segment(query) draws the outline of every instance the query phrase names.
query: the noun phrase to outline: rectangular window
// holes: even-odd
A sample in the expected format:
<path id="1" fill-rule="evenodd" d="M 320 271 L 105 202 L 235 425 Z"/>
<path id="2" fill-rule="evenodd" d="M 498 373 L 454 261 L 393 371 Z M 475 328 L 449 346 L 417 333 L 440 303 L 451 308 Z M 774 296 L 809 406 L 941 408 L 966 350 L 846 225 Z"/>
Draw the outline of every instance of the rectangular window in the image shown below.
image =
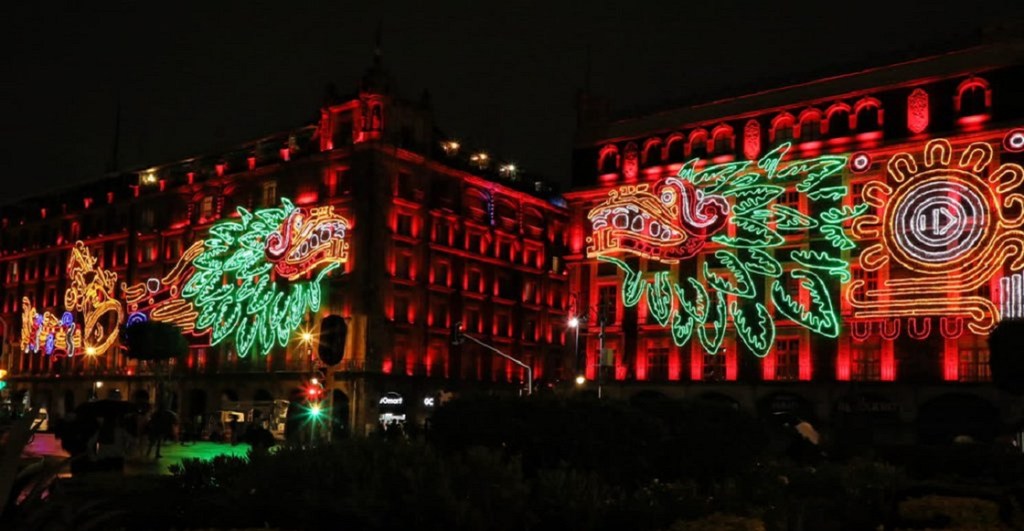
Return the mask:
<path id="1" fill-rule="evenodd" d="M 990 356 L 987 341 L 973 337 L 961 339 L 959 345 L 959 380 L 965 382 L 984 382 L 991 381 Z"/>
<path id="2" fill-rule="evenodd" d="M 525 280 L 523 284 L 523 294 L 522 298 L 523 302 L 530 303 L 536 303 L 535 299 L 537 294 L 536 286 L 536 282 L 532 280 Z"/>
<path id="3" fill-rule="evenodd" d="M 448 221 L 439 220 L 435 220 L 435 242 L 446 246 L 450 245 L 450 227 Z"/>
<path id="4" fill-rule="evenodd" d="M 537 249 L 530 247 L 526 247 L 523 252 L 523 262 L 525 266 L 532 267 L 538 267 L 538 257 L 539 253 Z"/>
<path id="5" fill-rule="evenodd" d="M 599 262 L 597 268 L 597 276 L 616 276 L 619 270 L 617 265 L 612 263 L 606 262 Z"/>
<path id="6" fill-rule="evenodd" d="M 466 288 L 468 291 L 477 292 L 483 292 L 484 290 L 481 271 L 475 269 L 471 269 L 468 274 L 468 280 Z"/>
<path id="7" fill-rule="evenodd" d="M 532 319 L 526 319 L 522 321 L 522 340 L 530 342 L 537 340 L 537 320 L 530 318 Z"/>
<path id="8" fill-rule="evenodd" d="M 430 310 L 431 312 L 431 325 L 435 327 L 444 328 L 449 327 L 448 318 L 448 303 L 436 299 L 432 301 Z"/>
<path id="9" fill-rule="evenodd" d="M 401 323 L 410 322 L 409 315 L 409 298 L 405 295 L 396 295 L 394 298 L 394 310 L 393 321 Z"/>
<path id="10" fill-rule="evenodd" d="M 863 342 L 853 342 L 851 352 L 851 379 L 862 381 L 879 381 L 881 378 L 881 360 L 882 348 L 880 339 L 876 338 L 870 338 Z"/>
<path id="11" fill-rule="evenodd" d="M 405 172 L 400 172 L 397 177 L 397 195 L 404 199 L 411 200 L 415 200 L 415 190 L 412 175 Z"/>
<path id="12" fill-rule="evenodd" d="M 498 258 L 503 260 L 510 261 L 512 260 L 512 242 L 503 241 L 498 243 Z"/>
<path id="13" fill-rule="evenodd" d="M 853 275 L 854 279 L 864 281 L 866 290 L 876 290 L 878 287 L 878 270 L 871 271 L 867 271 L 861 268 L 857 267 L 853 269 Z"/>
<path id="14" fill-rule="evenodd" d="M 509 275 L 499 274 L 497 281 L 497 295 L 504 299 L 511 300 L 515 300 L 515 297 L 519 294 L 519 290 L 517 288 L 516 283 Z"/>
<path id="15" fill-rule="evenodd" d="M 395 277 L 403 279 L 410 279 L 411 275 L 412 257 L 408 254 L 404 253 L 400 253 L 396 255 L 395 264 Z"/>
<path id="16" fill-rule="evenodd" d="M 467 238 L 467 251 L 478 253 L 483 252 L 482 240 L 481 235 L 477 234 L 470 234 Z"/>
<path id="17" fill-rule="evenodd" d="M 700 353 L 703 357 L 703 380 L 708 381 L 727 381 L 727 376 L 726 372 L 727 366 L 727 352 L 723 351 L 713 355 L 705 353 L 700 347 L 697 347 Z"/>
<path id="18" fill-rule="evenodd" d="M 213 214 L 213 196 L 207 196 L 202 199 L 200 206 L 200 220 L 208 220 L 212 218 Z"/>
<path id="19" fill-rule="evenodd" d="M 177 237 L 167 240 L 165 247 L 165 259 L 170 260 L 177 260 L 183 253 L 183 244 L 182 239 Z"/>
<path id="20" fill-rule="evenodd" d="M 499 336 L 505 336 L 510 335 L 510 321 L 509 314 L 501 313 L 496 316 L 496 327 L 495 334 Z"/>
<path id="21" fill-rule="evenodd" d="M 277 201 L 277 182 L 273 180 L 262 183 L 262 205 L 269 207 L 275 205 Z"/>
<path id="22" fill-rule="evenodd" d="M 798 211 L 800 207 L 800 194 L 795 190 L 789 189 L 777 198 L 777 204 L 789 207 Z"/>
<path id="23" fill-rule="evenodd" d="M 404 214 L 398 214 L 396 221 L 396 234 L 412 237 L 413 235 L 413 229 L 412 216 Z"/>
<path id="24" fill-rule="evenodd" d="M 481 322 L 479 309 L 475 308 L 467 308 L 463 313 L 463 322 L 466 331 L 480 333 L 480 326 Z"/>
<path id="25" fill-rule="evenodd" d="M 328 175 L 325 185 L 327 194 L 329 197 L 333 197 L 337 195 L 347 195 L 350 191 L 350 184 L 348 181 L 348 169 L 336 169 L 333 173 Z"/>
<path id="26" fill-rule="evenodd" d="M 143 229 L 148 229 L 152 228 L 155 224 L 155 214 L 154 209 L 150 207 L 142 210 L 140 217 L 140 223 Z"/>
<path id="27" fill-rule="evenodd" d="M 668 381 L 668 365 L 669 349 L 666 345 L 648 348 L 647 355 L 647 379 L 655 381 Z"/>
<path id="28" fill-rule="evenodd" d="M 445 286 L 450 286 L 449 276 L 450 272 L 450 265 L 446 262 L 434 262 L 433 267 L 433 278 L 432 283 L 436 285 Z"/>
<path id="29" fill-rule="evenodd" d="M 600 320 L 607 324 L 614 324 L 616 321 L 617 313 L 618 291 L 616 285 L 604 285 L 599 287 L 598 292 L 598 308 Z"/>
<path id="30" fill-rule="evenodd" d="M 123 266 L 127 265 L 128 261 L 128 254 L 127 245 L 124 243 L 118 243 L 115 247 L 114 253 L 112 259 L 112 266 Z"/>
<path id="31" fill-rule="evenodd" d="M 775 380 L 790 380 L 795 381 L 799 379 L 799 341 L 796 339 L 777 339 L 775 345 L 775 351 L 774 353 L 776 366 L 775 375 Z"/>

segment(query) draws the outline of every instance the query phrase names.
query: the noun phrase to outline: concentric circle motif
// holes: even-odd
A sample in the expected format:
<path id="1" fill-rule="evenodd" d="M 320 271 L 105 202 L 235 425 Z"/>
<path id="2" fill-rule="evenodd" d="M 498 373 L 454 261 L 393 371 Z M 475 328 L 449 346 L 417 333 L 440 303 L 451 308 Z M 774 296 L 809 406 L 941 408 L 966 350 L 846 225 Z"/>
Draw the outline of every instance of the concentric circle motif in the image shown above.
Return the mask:
<path id="1" fill-rule="evenodd" d="M 986 201 L 979 191 L 963 182 L 944 179 L 940 177 L 921 183 L 909 190 L 896 207 L 894 214 L 894 240 L 899 249 L 909 257 L 922 263 L 937 266 L 953 262 L 972 251 L 985 234 L 991 214 Z"/>
<path id="2" fill-rule="evenodd" d="M 849 164 L 851 169 L 854 173 L 862 173 L 868 170 L 871 165 L 871 158 L 869 154 L 864 152 L 858 152 L 851 155 Z"/>
<path id="3" fill-rule="evenodd" d="M 1024 129 L 1013 129 L 1006 134 L 1004 138 L 1003 145 L 1006 150 L 1014 153 L 1024 151 Z"/>

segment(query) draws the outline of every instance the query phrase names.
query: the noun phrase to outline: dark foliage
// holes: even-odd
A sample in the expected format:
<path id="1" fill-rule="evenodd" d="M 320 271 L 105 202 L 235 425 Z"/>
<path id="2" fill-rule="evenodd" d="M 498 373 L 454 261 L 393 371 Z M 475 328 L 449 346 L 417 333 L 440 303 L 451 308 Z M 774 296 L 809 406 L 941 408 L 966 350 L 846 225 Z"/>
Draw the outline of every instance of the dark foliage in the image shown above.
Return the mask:
<path id="1" fill-rule="evenodd" d="M 613 484 L 631 486 L 655 479 L 669 481 L 684 477 L 694 478 L 706 486 L 714 480 L 740 476 L 751 470 L 761 455 L 766 440 L 760 424 L 750 416 L 727 405 L 704 401 L 651 400 L 633 404 L 603 401 L 546 399 L 531 401 L 512 401 L 484 397 L 455 401 L 438 410 L 431 422 L 430 440 L 445 451 L 459 451 L 476 445 L 501 449 L 509 455 L 521 456 L 527 474 L 564 465 L 571 469 L 597 473 Z"/>
<path id="2" fill-rule="evenodd" d="M 1016 319 L 1001 321 L 989 335 L 990 364 L 993 382 L 998 387 L 1007 392 L 1017 395 L 1024 394 L 1024 349 L 1024 320 Z"/>
<path id="3" fill-rule="evenodd" d="M 141 321 L 133 324 L 125 329 L 124 334 L 128 357 L 133 359 L 151 361 L 161 361 L 185 355 L 188 350 L 188 344 L 178 327 L 169 323 L 153 321 Z"/>

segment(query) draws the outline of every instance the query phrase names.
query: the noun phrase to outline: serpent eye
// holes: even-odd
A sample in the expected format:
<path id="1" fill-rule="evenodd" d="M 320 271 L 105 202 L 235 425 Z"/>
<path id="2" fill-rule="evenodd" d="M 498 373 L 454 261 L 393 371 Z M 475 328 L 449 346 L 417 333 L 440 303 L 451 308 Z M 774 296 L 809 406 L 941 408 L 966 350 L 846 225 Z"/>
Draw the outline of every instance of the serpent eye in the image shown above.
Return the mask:
<path id="1" fill-rule="evenodd" d="M 661 202 L 666 205 L 671 205 L 675 202 L 676 194 L 674 190 L 670 189 L 665 189 L 661 194 Z"/>

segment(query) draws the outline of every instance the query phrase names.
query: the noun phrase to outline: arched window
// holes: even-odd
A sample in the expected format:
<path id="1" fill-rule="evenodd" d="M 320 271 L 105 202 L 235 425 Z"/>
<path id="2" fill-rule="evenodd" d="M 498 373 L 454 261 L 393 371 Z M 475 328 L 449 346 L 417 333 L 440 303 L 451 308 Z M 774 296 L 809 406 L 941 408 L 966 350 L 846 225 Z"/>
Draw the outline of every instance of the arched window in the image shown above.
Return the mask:
<path id="1" fill-rule="evenodd" d="M 850 106 L 844 103 L 836 103 L 829 107 L 826 113 L 827 117 L 827 134 L 833 137 L 844 137 L 849 135 L 850 131 L 850 116 L 851 110 Z"/>
<path id="2" fill-rule="evenodd" d="M 688 144 L 689 150 L 689 157 L 703 158 L 707 156 L 707 143 L 708 133 L 703 129 L 697 129 L 690 133 Z"/>
<path id="3" fill-rule="evenodd" d="M 743 147 L 744 151 L 744 155 L 747 159 L 754 160 L 759 156 L 761 148 L 761 128 L 757 120 L 751 119 L 744 125 L 744 142 Z"/>
<path id="4" fill-rule="evenodd" d="M 660 164 L 662 161 L 661 157 L 662 153 L 662 144 L 660 139 L 656 138 L 651 138 L 645 141 L 642 156 L 642 166 L 652 166 Z"/>
<path id="5" fill-rule="evenodd" d="M 491 206 L 489 197 L 485 191 L 473 188 L 469 188 L 466 193 L 464 205 L 467 210 L 468 217 L 474 221 L 484 224 L 489 224 L 490 220 Z"/>
<path id="6" fill-rule="evenodd" d="M 858 132 L 867 132 L 879 130 L 881 128 L 883 116 L 882 117 L 881 103 L 877 99 L 870 97 L 866 97 L 857 102 L 854 108 L 855 112 L 855 127 Z"/>
<path id="7" fill-rule="evenodd" d="M 666 150 L 665 162 L 682 162 L 686 157 L 685 153 L 686 143 L 682 134 L 676 133 L 670 135 L 666 141 Z"/>
<path id="8" fill-rule="evenodd" d="M 802 141 L 810 141 L 820 138 L 821 128 L 821 112 L 816 109 L 807 109 L 800 114 L 800 122 L 799 139 Z"/>
<path id="9" fill-rule="evenodd" d="M 793 116 L 788 113 L 783 113 L 773 118 L 770 137 L 772 142 L 779 143 L 790 141 L 793 137 L 793 130 L 795 121 Z"/>
<path id="10" fill-rule="evenodd" d="M 609 144 L 600 149 L 598 167 L 601 174 L 613 173 L 618 171 L 619 163 L 619 154 L 618 149 L 615 145 Z"/>
<path id="11" fill-rule="evenodd" d="M 916 88 L 908 95 L 907 102 L 907 125 L 908 129 L 911 133 L 918 134 L 924 132 L 929 123 L 929 97 L 927 92 L 920 88 Z"/>
<path id="12" fill-rule="evenodd" d="M 955 102 L 955 107 L 960 116 L 971 116 L 989 113 L 991 102 L 991 90 L 988 82 L 981 78 L 976 77 L 972 77 L 962 82 L 958 87 Z"/>
<path id="13" fill-rule="evenodd" d="M 713 131 L 714 154 L 719 155 L 733 152 L 733 131 L 730 126 L 723 124 L 716 127 Z"/>

